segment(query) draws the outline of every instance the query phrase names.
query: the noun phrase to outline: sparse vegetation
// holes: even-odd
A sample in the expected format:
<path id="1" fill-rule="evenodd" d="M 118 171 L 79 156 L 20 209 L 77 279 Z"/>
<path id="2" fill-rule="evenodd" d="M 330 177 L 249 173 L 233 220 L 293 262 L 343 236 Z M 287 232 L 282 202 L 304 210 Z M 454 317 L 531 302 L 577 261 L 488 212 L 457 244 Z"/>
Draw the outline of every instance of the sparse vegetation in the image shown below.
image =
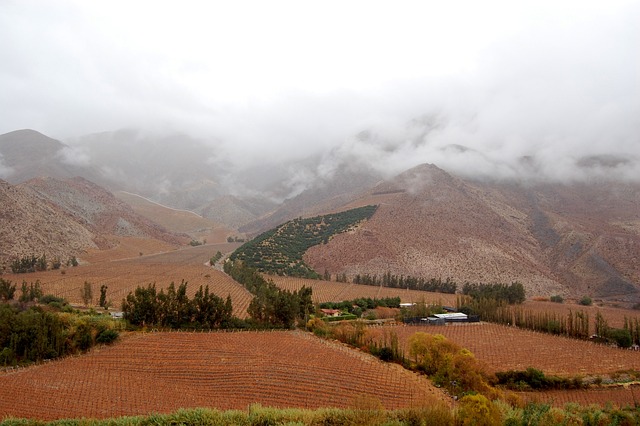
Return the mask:
<path id="1" fill-rule="evenodd" d="M 584 306 L 590 306 L 592 305 L 592 301 L 591 297 L 587 296 L 583 296 L 578 303 Z"/>
<path id="2" fill-rule="evenodd" d="M 209 262 L 212 267 L 221 259 L 222 259 L 223 255 L 220 251 L 217 251 L 215 255 L 211 257 Z"/>
<path id="3" fill-rule="evenodd" d="M 563 303 L 564 301 L 563 297 L 559 295 L 554 295 L 550 297 L 550 301 L 556 303 Z"/>

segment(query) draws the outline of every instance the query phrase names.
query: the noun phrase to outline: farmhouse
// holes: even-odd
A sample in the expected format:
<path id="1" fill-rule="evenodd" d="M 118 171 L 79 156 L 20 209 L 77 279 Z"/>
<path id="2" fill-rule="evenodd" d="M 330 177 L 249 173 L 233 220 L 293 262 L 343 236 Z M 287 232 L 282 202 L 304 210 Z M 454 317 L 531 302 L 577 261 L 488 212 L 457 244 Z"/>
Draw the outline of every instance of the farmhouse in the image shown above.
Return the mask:
<path id="1" fill-rule="evenodd" d="M 337 309 L 320 309 L 320 313 L 321 312 L 326 316 L 332 317 L 336 317 L 341 315 L 341 311 Z"/>

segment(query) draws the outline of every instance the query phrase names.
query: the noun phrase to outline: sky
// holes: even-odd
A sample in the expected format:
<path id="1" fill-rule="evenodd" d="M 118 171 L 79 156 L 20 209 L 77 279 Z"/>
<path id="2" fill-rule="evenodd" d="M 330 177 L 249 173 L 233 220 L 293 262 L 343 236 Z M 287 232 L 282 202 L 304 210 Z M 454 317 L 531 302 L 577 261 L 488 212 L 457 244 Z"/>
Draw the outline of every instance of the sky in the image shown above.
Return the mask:
<path id="1" fill-rule="evenodd" d="M 87 134 L 129 128 L 160 132 L 184 132 L 204 141 L 237 163 L 249 164 L 318 155 L 329 161 L 348 158 L 371 164 L 390 174 L 427 161 L 452 171 L 507 178 L 527 171 L 564 180 L 596 174 L 640 180 L 640 2 L 636 1 L 349 1 L 126 1 L 0 0 L 0 134 L 27 127 L 64 141 Z"/>

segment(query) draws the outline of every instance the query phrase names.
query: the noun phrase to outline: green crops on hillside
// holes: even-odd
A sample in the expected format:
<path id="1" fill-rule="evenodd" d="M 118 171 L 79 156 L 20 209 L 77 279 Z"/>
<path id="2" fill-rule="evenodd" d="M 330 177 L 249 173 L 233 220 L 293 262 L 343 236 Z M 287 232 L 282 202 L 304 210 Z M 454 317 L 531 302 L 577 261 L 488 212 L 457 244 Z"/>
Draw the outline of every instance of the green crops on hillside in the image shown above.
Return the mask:
<path id="1" fill-rule="evenodd" d="M 326 244 L 334 235 L 348 231 L 361 222 L 371 217 L 378 206 L 366 206 L 342 212 L 304 219 L 300 218 L 292 220 L 262 234 L 240 247 L 230 256 L 230 260 L 242 260 L 245 264 L 262 272 L 307 278 L 318 279 L 322 276 L 304 263 L 302 256 L 310 247 L 320 244 Z"/>

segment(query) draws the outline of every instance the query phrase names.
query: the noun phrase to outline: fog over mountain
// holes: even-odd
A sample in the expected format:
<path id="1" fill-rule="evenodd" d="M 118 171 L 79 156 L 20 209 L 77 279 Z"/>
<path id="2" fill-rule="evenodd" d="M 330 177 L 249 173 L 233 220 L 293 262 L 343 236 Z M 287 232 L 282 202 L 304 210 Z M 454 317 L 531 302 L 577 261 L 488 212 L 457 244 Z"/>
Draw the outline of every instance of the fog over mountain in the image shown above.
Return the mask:
<path id="1" fill-rule="evenodd" d="M 223 186 L 234 195 L 270 190 L 273 199 L 291 198 L 310 187 L 331 179 L 339 168 L 367 167 L 387 178 L 426 161 L 465 177 L 568 181 L 599 179 L 640 180 L 640 59 L 638 55 L 640 4 L 634 1 L 592 2 L 537 2 L 525 5 L 499 1 L 481 2 L 324 2 L 315 6 L 291 1 L 191 2 L 184 4 L 145 1 L 131 2 L 29 1 L 0 2 L 0 134 L 28 127 L 67 144 L 59 158 L 72 167 L 92 167 L 116 150 L 130 159 L 130 166 L 145 170 L 145 164 L 164 165 L 152 173 L 158 194 L 194 184 L 192 176 L 204 174 L 209 181 L 201 190 L 214 193 Z M 170 166 L 173 159 L 198 165 L 178 175 Z M 100 164 L 99 172 L 116 180 L 127 164 L 118 169 Z M 0 156 L 0 177 L 10 179 L 15 170 Z"/>

